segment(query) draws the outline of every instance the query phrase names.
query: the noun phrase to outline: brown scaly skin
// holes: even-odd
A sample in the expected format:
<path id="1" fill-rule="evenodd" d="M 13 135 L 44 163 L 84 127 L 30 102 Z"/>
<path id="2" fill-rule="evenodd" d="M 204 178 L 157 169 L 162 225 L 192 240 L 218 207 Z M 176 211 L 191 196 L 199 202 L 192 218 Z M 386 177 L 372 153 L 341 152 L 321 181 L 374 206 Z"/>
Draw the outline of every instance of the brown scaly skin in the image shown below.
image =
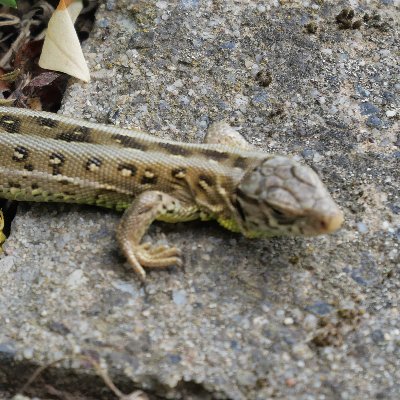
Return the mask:
<path id="1" fill-rule="evenodd" d="M 2 253 L 2 249 L 1 246 L 4 242 L 6 239 L 6 237 L 3 232 L 4 226 L 4 218 L 1 208 L 0 210 L 0 254 Z"/>
<path id="2" fill-rule="evenodd" d="M 117 231 L 118 240 L 125 255 L 135 271 L 143 280 L 146 274 L 143 267 L 159 268 L 181 264 L 180 251 L 174 247 L 161 246 L 155 247 L 148 243 L 141 244 L 142 238 L 151 223 L 155 220 L 178 222 L 196 219 L 216 219 L 222 226 L 250 237 L 264 237 L 280 235 L 315 235 L 333 232 L 341 226 L 343 219 L 342 213 L 315 172 L 310 168 L 284 156 L 270 155 L 255 150 L 235 131 L 224 123 L 214 124 L 207 133 L 206 144 L 189 144 L 157 139 L 141 132 L 97 124 L 53 114 L 0 106 L 0 197 L 22 201 L 59 202 L 91 204 L 125 211 Z"/>

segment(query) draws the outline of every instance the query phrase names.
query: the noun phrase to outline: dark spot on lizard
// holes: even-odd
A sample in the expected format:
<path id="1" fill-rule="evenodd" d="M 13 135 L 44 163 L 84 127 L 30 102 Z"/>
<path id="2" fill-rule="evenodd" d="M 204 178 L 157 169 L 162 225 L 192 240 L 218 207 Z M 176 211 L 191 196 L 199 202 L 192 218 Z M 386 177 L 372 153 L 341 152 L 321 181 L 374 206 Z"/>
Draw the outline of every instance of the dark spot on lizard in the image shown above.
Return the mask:
<path id="1" fill-rule="evenodd" d="M 157 176 L 153 171 L 149 170 L 145 170 L 141 180 L 141 184 L 156 184 L 157 182 Z"/>
<path id="2" fill-rule="evenodd" d="M 29 171 L 33 171 L 34 169 L 34 168 L 32 164 L 25 164 L 24 167 L 25 170 Z"/>
<path id="3" fill-rule="evenodd" d="M 5 115 L 4 116 L 0 118 L 0 127 L 4 128 L 6 132 L 11 133 L 19 133 L 21 125 L 21 121 L 17 118 Z"/>
<path id="4" fill-rule="evenodd" d="M 189 156 L 193 153 L 189 150 L 184 148 L 180 145 L 171 143 L 159 143 L 159 147 L 165 150 L 169 153 L 173 155 Z"/>
<path id="5" fill-rule="evenodd" d="M 17 162 L 25 161 L 28 157 L 29 155 L 29 151 L 26 147 L 20 146 L 16 146 L 14 149 L 14 151 L 12 159 Z"/>
<path id="6" fill-rule="evenodd" d="M 127 177 L 135 176 L 137 170 L 136 166 L 132 164 L 128 164 L 124 163 L 125 164 L 119 164 L 117 169 L 121 172 L 122 176 Z"/>
<path id="7" fill-rule="evenodd" d="M 173 168 L 171 172 L 172 177 L 178 179 L 183 179 L 186 175 L 186 169 L 184 168 Z"/>
<path id="8" fill-rule="evenodd" d="M 43 117 L 39 116 L 41 117 L 35 117 L 39 126 L 43 126 L 51 128 L 54 128 L 58 126 L 58 121 L 55 120 L 50 118 Z"/>
<path id="9" fill-rule="evenodd" d="M 21 188 L 21 185 L 19 183 L 10 181 L 8 183 L 10 188 L 14 188 L 19 189 Z"/>
<path id="10" fill-rule="evenodd" d="M 147 147 L 138 140 L 129 136 L 127 136 L 119 134 L 114 134 L 110 137 L 116 142 L 124 147 L 128 148 L 132 148 L 137 150 L 146 151 Z"/>
<path id="11" fill-rule="evenodd" d="M 222 161 L 227 159 L 228 157 L 229 159 L 229 154 L 225 152 L 221 151 L 214 150 L 210 149 L 205 149 L 200 152 L 208 158 L 218 161 Z"/>
<path id="12" fill-rule="evenodd" d="M 80 127 L 75 127 L 68 131 L 63 132 L 58 135 L 57 135 L 55 139 L 70 142 L 74 142 L 91 143 L 90 130 L 91 132 L 90 128 L 83 126 L 78 126 Z"/>
<path id="13" fill-rule="evenodd" d="M 200 174 L 198 178 L 198 186 L 201 188 L 205 190 L 208 188 L 213 186 L 214 185 L 214 181 L 213 178 L 203 174 Z"/>
<path id="14" fill-rule="evenodd" d="M 234 167 L 239 168 L 244 170 L 245 169 L 248 167 L 247 159 L 243 157 L 240 156 L 236 158 L 233 164 Z"/>
<path id="15" fill-rule="evenodd" d="M 95 157 L 93 157 L 87 160 L 85 167 L 87 171 L 95 172 L 99 170 L 102 164 L 102 161 L 99 159 Z"/>
<path id="16" fill-rule="evenodd" d="M 52 167 L 53 171 L 52 172 L 53 175 L 57 175 L 61 174 L 61 168 L 63 165 L 65 161 L 65 159 L 64 155 L 58 152 L 54 152 L 50 154 L 49 161 L 49 166 Z"/>

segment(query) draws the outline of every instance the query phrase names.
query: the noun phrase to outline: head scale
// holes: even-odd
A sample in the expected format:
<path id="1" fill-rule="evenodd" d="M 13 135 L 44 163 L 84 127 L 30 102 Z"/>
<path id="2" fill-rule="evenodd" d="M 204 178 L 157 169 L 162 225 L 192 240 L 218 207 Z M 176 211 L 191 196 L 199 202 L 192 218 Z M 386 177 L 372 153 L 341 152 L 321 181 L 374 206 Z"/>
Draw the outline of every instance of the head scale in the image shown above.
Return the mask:
<path id="1" fill-rule="evenodd" d="M 238 186 L 237 195 L 237 208 L 238 212 L 237 219 L 245 235 L 252 237 L 284 235 L 314 235 L 333 232 L 339 228 L 343 221 L 343 214 L 331 197 L 326 188 L 318 176 L 310 167 L 302 165 L 289 158 L 281 156 L 273 156 L 265 159 L 257 166 L 245 175 Z"/>

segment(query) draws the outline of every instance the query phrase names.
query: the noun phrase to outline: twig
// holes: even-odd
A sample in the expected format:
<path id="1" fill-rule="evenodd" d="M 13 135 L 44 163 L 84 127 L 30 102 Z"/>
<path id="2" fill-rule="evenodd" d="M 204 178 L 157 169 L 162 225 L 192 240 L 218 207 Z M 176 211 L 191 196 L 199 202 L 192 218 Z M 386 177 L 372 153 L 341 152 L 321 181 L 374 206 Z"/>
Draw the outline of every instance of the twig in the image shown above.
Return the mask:
<path id="1" fill-rule="evenodd" d="M 135 391 L 129 394 L 125 394 L 120 391 L 115 385 L 111 379 L 106 371 L 94 360 L 90 357 L 81 355 L 77 356 L 69 357 L 64 357 L 54 361 L 44 366 L 39 367 L 30 377 L 23 387 L 19 390 L 17 394 L 23 394 L 27 389 L 39 376 L 43 372 L 48 368 L 63 361 L 72 360 L 77 360 L 86 361 L 90 363 L 96 372 L 98 376 L 102 378 L 106 386 L 121 400 L 148 400 L 148 396 L 144 392 L 140 390 Z"/>

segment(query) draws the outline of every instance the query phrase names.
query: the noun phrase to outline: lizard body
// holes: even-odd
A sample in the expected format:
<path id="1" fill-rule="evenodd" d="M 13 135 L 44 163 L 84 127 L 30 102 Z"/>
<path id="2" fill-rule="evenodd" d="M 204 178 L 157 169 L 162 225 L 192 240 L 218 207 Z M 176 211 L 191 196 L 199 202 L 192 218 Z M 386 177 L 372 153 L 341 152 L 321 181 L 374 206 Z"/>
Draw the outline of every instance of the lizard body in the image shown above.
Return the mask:
<path id="1" fill-rule="evenodd" d="M 141 278 L 145 278 L 144 267 L 164 267 L 181 263 L 179 249 L 163 246 L 155 247 L 140 241 L 153 220 L 176 222 L 197 219 L 216 219 L 222 226 L 250 237 L 272 236 L 285 234 L 308 235 L 332 232 L 340 227 L 343 219 L 342 213 L 315 172 L 287 157 L 267 154 L 254 149 L 235 131 L 223 124 L 215 124 L 206 137 L 208 144 L 190 144 L 158 139 L 139 131 L 98 124 L 54 114 L 14 108 L 0 107 L 0 197 L 20 201 L 63 202 L 96 205 L 125 211 L 117 231 L 118 241 L 129 262 Z"/>

